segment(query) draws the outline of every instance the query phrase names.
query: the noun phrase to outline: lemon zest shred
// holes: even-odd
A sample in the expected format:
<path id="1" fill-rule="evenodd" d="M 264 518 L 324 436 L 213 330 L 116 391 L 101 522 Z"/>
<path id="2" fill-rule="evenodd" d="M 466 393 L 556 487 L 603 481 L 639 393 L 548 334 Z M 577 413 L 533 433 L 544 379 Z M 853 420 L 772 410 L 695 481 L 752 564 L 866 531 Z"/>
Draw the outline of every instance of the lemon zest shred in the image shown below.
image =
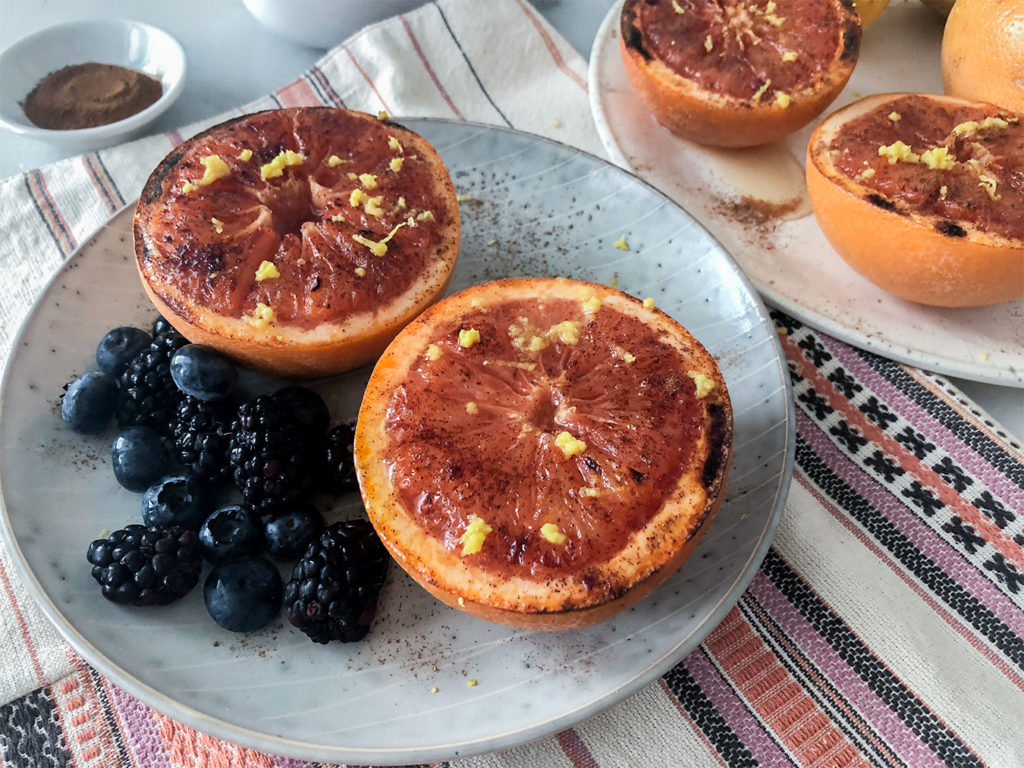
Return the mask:
<path id="1" fill-rule="evenodd" d="M 629 251 L 630 249 L 628 244 L 626 235 L 624 233 L 612 244 L 614 248 L 624 251 Z"/>
<path id="2" fill-rule="evenodd" d="M 956 158 L 951 154 L 946 146 L 939 146 L 927 150 L 920 154 L 920 161 L 932 170 L 951 170 L 956 164 Z"/>
<path id="3" fill-rule="evenodd" d="M 559 432 L 555 439 L 555 444 L 563 453 L 567 457 L 571 457 L 579 454 L 583 452 L 587 449 L 587 445 L 585 441 L 576 438 L 569 432 L 564 430 Z"/>
<path id="4" fill-rule="evenodd" d="M 229 176 L 231 172 L 230 168 L 224 160 L 218 155 L 210 155 L 199 158 L 199 162 L 204 166 L 204 172 L 201 178 L 193 182 L 186 181 L 182 188 L 183 193 L 187 194 L 202 186 L 207 186 L 219 179 Z"/>
<path id="5" fill-rule="evenodd" d="M 878 148 L 878 155 L 887 158 L 889 164 L 894 165 L 898 162 L 916 163 L 920 162 L 920 156 L 912 151 L 911 147 L 902 141 L 898 140 L 889 145 L 883 145 Z"/>
<path id="6" fill-rule="evenodd" d="M 460 538 L 460 542 L 463 546 L 462 551 L 463 556 L 475 554 L 481 550 L 488 534 L 492 532 L 493 528 L 477 515 L 474 514 L 469 516 L 469 523 Z"/>
<path id="7" fill-rule="evenodd" d="M 569 537 L 561 530 L 557 524 L 551 523 L 546 523 L 541 526 L 540 531 L 542 537 L 550 543 L 557 545 L 564 545 Z"/>
<path id="8" fill-rule="evenodd" d="M 400 228 L 407 225 L 409 223 L 404 221 L 399 223 L 380 241 L 374 241 L 358 234 L 352 236 L 353 240 L 369 248 L 374 255 L 380 257 L 384 256 L 388 250 L 387 244 L 395 235 Z"/>
<path id="9" fill-rule="evenodd" d="M 261 302 L 258 302 L 252 314 L 243 316 L 243 319 L 246 323 L 255 328 L 264 328 L 276 321 L 276 315 L 272 307 Z"/>
<path id="10" fill-rule="evenodd" d="M 698 371 L 692 370 L 687 372 L 687 376 L 693 380 L 696 388 L 696 395 L 698 399 L 702 399 L 712 392 L 715 388 L 715 380 Z"/>
<path id="11" fill-rule="evenodd" d="M 255 279 L 258 283 L 268 279 L 280 278 L 281 273 L 273 262 L 267 260 L 263 260 L 256 271 Z"/>
<path id="12" fill-rule="evenodd" d="M 282 176 L 285 168 L 295 166 L 301 165 L 306 159 L 304 154 L 290 150 L 284 150 L 269 162 L 261 166 L 260 171 L 261 177 L 264 181 Z"/>
<path id="13" fill-rule="evenodd" d="M 765 80 L 765 81 L 752 96 L 752 102 L 758 103 L 771 84 L 771 78 Z"/>

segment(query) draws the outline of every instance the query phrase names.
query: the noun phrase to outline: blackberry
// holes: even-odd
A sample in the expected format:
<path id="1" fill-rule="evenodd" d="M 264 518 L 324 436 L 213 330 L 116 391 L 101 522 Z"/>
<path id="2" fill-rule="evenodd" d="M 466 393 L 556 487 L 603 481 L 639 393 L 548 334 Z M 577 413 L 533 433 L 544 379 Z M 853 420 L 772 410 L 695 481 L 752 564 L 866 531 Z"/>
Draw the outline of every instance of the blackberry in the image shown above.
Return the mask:
<path id="1" fill-rule="evenodd" d="M 87 559 L 92 565 L 92 576 L 101 586 L 104 597 L 116 603 L 135 605 L 164 605 L 182 597 L 196 585 L 202 568 L 201 549 L 195 532 L 176 527 L 150 528 L 140 525 L 129 525 L 125 528 L 115 531 L 105 538 L 94 540 L 88 548 Z"/>
<path id="2" fill-rule="evenodd" d="M 174 453 L 180 462 L 196 477 L 210 483 L 229 480 L 231 473 L 229 457 L 232 423 L 237 415 L 237 405 L 234 400 L 205 401 L 186 395 L 180 402 L 171 425 L 171 435 Z"/>
<path id="3" fill-rule="evenodd" d="M 262 395 L 241 405 L 231 428 L 230 459 L 235 485 L 241 491 L 244 502 L 261 517 L 304 500 L 311 488 L 318 441 L 310 437 L 296 420 L 288 403 L 271 395 Z"/>
<path id="4" fill-rule="evenodd" d="M 184 396 L 170 377 L 169 360 L 176 350 L 189 342 L 172 328 L 170 332 L 155 335 L 150 345 L 129 361 L 120 377 L 120 392 L 116 414 L 120 427 L 139 425 L 149 426 L 163 436 L 167 436 L 179 403 Z"/>
<path id="5" fill-rule="evenodd" d="M 290 410 L 293 418 L 303 430 L 311 436 L 319 436 L 325 434 L 330 422 L 330 415 L 328 407 L 321 397 L 311 389 L 301 386 L 288 386 L 277 390 L 274 394 L 275 399 L 285 404 Z"/>
<path id="6" fill-rule="evenodd" d="M 317 643 L 326 643 L 332 640 L 351 642 L 360 640 L 367 634 L 376 611 L 377 599 L 386 577 L 389 555 L 369 522 L 365 520 L 351 520 L 332 524 L 313 540 L 293 570 L 292 575 L 284 590 L 284 601 L 289 621 Z"/>
<path id="7" fill-rule="evenodd" d="M 324 464 L 319 478 L 319 484 L 327 491 L 338 495 L 355 489 L 357 485 L 353 453 L 354 429 L 352 425 L 342 424 L 331 429 L 325 437 Z"/>
<path id="8" fill-rule="evenodd" d="M 164 317 L 158 316 L 152 325 L 151 332 L 154 339 L 165 336 L 173 338 L 184 338 Z M 182 343 L 187 343 L 187 339 L 186 341 Z M 182 346 L 183 344 L 177 345 Z"/>

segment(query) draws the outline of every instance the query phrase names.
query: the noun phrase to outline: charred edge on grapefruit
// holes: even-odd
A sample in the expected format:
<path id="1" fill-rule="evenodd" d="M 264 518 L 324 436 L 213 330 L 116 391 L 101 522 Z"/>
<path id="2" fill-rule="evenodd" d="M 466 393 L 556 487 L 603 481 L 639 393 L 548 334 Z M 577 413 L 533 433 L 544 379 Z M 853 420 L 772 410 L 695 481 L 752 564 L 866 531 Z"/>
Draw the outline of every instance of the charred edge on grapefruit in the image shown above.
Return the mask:
<path id="1" fill-rule="evenodd" d="M 159 196 L 162 192 L 163 184 L 167 176 L 184 156 L 183 152 L 176 152 L 167 156 L 165 159 L 149 178 L 140 195 L 143 203 L 148 204 L 153 203 Z"/>
<path id="2" fill-rule="evenodd" d="M 843 38 L 843 49 L 839 59 L 845 62 L 858 59 L 862 32 L 862 26 L 858 16 L 856 16 L 856 12 L 851 6 L 847 9 L 855 15 L 855 18 L 847 20 L 845 32 Z"/>
<path id="3" fill-rule="evenodd" d="M 623 12 L 620 22 L 620 30 L 623 41 L 626 47 L 634 50 L 648 63 L 652 61 L 652 55 L 643 47 L 642 34 L 637 25 L 637 19 L 636 12 L 628 3 Z"/>
<path id="4" fill-rule="evenodd" d="M 877 207 L 900 215 L 905 215 L 895 204 L 877 193 L 872 193 L 867 196 L 868 202 Z"/>
<path id="5" fill-rule="evenodd" d="M 940 233 L 950 237 L 959 238 L 965 238 L 967 235 L 967 231 L 962 227 L 954 222 L 946 220 L 944 220 L 937 223 L 935 228 Z"/>
<path id="6" fill-rule="evenodd" d="M 727 460 L 728 448 L 732 441 L 732 425 L 727 413 L 721 404 L 715 403 L 708 406 L 707 411 L 710 421 L 708 438 L 710 446 L 710 451 L 702 473 L 702 485 L 710 498 L 717 497 L 721 489 L 723 462 Z"/>

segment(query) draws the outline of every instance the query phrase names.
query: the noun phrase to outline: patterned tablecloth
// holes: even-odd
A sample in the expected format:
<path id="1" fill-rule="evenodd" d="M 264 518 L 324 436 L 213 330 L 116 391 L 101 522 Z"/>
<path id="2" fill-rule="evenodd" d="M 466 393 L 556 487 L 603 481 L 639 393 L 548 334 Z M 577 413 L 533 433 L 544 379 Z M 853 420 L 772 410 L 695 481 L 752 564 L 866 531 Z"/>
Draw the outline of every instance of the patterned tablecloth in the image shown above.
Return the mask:
<path id="1" fill-rule="evenodd" d="M 1024 467 L 1022 447 L 944 379 L 853 348 L 777 312 L 775 318 L 792 377 L 797 434 L 795 480 L 774 544 L 744 596 L 702 645 L 655 683 L 598 716 L 541 742 L 453 762 L 459 766 L 856 766 L 1024 766 Z M 320 104 L 488 122 L 546 135 L 601 155 L 587 100 L 584 62 L 524 0 L 475 0 L 439 0 L 411 13 L 369 28 L 330 52 L 318 65 L 275 93 L 232 114 L 277 106 Z M 151 709 L 102 677 L 65 644 L 25 591 L 6 551 L 0 551 L 0 766 L 305 766 L 302 762 L 255 752 L 206 736 Z M 137 194 L 149 171 L 173 145 L 204 126 L 193 127 L 88 154 L 0 181 L 0 260 L 8 294 L 0 306 L 0 348 L 5 350 L 43 284 L 80 242 Z"/>

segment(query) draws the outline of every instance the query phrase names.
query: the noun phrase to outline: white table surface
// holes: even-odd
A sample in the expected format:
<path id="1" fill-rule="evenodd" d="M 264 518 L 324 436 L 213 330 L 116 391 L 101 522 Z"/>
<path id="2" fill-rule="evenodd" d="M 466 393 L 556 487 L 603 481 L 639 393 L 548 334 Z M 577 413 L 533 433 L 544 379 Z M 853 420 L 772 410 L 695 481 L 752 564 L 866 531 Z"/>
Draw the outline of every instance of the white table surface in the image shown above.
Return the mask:
<path id="1" fill-rule="evenodd" d="M 257 23 L 239 0 L 0 0 L 0 50 L 36 30 L 61 22 L 95 17 L 128 18 L 146 22 L 166 30 L 183 44 L 188 60 L 187 82 L 182 97 L 151 127 L 154 132 L 170 129 L 209 117 L 278 89 L 315 63 L 325 51 L 308 47 L 283 39 Z M 585 58 L 588 54 L 597 29 L 613 0 L 532 0 L 534 5 Z M 1009 388 L 952 378 L 952 382 L 1016 437 L 1024 437 L 1024 389 Z M 0 179 L 76 153 L 3 131 L 0 135 Z M 374 3 L 378 0 L 347 0 Z M 487 0 L 477 0 L 483 9 Z"/>

